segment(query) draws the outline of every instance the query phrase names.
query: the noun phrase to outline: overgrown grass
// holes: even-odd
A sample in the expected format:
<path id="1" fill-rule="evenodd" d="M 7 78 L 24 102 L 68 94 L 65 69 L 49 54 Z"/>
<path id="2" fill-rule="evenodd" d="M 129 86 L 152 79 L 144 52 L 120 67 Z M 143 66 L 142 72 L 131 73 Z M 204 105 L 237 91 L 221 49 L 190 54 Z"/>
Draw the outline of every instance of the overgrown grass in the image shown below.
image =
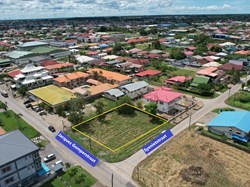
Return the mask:
<path id="1" fill-rule="evenodd" d="M 66 132 L 70 137 L 74 139 L 80 144 L 98 157 L 103 159 L 109 162 L 116 162 L 121 161 L 127 158 L 132 155 L 140 149 L 144 145 L 155 137 L 159 134 L 164 130 L 169 129 L 173 127 L 173 125 L 168 123 L 164 120 L 156 120 L 156 118 L 140 111 L 136 110 L 134 115 L 123 116 L 118 114 L 116 110 L 106 115 L 104 119 L 94 119 L 75 128 L 88 135 L 84 137 L 84 135 L 74 131 L 75 130 L 70 130 Z M 95 139 L 106 146 L 101 145 L 90 139 L 87 136 Z M 152 129 L 158 126 L 160 127 L 154 130 Z M 115 153 L 109 149 L 116 150 Z M 110 149 L 106 148 L 107 145 Z M 120 146 L 127 145 L 124 147 Z M 164 123 L 161 127 L 160 125 Z M 141 138 L 136 139 L 138 137 Z M 137 140 L 133 141 L 135 139 Z"/>
<path id="2" fill-rule="evenodd" d="M 25 121 L 20 117 L 17 116 L 14 112 L 10 110 L 10 111 L 0 113 L 0 118 L 2 122 L 2 128 L 7 132 L 9 132 L 18 129 L 25 135 L 30 139 L 40 136 L 40 133 L 37 131 Z"/>
<path id="3" fill-rule="evenodd" d="M 96 183 L 96 179 L 93 177 L 86 171 L 79 166 L 74 166 L 76 167 L 71 168 L 64 173 L 60 175 L 61 179 L 57 178 L 53 179 L 52 180 L 48 182 L 41 186 L 44 187 L 62 187 L 66 186 L 77 187 L 89 187 L 95 184 Z M 76 182 L 77 175 L 78 176 L 79 176 L 82 175 L 83 181 L 84 182 Z M 75 170 L 75 174 L 73 175 L 70 173 Z M 66 181 L 66 185 L 64 182 L 62 181 Z"/>
<path id="4" fill-rule="evenodd" d="M 226 103 L 231 106 L 232 106 L 246 110 L 250 111 L 250 92 L 242 91 L 240 91 L 236 93 L 226 100 Z"/>

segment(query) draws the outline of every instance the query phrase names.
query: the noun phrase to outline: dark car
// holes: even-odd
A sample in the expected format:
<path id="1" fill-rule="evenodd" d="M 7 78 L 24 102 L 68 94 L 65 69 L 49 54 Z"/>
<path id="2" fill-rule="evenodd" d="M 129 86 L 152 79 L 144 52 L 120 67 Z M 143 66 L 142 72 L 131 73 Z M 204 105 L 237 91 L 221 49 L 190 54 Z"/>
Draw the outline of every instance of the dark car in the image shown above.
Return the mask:
<path id="1" fill-rule="evenodd" d="M 56 131 L 54 127 L 53 126 L 49 126 L 48 128 L 51 132 L 55 132 Z"/>
<path id="2" fill-rule="evenodd" d="M 40 107 L 37 108 L 33 111 L 38 112 L 40 112 L 44 109 Z"/>
<path id="3" fill-rule="evenodd" d="M 33 106 L 31 105 L 33 104 L 29 103 L 24 106 L 27 108 L 29 108 Z"/>
<path id="4" fill-rule="evenodd" d="M 30 100 L 27 100 L 22 103 L 25 105 L 27 104 L 30 103 Z"/>

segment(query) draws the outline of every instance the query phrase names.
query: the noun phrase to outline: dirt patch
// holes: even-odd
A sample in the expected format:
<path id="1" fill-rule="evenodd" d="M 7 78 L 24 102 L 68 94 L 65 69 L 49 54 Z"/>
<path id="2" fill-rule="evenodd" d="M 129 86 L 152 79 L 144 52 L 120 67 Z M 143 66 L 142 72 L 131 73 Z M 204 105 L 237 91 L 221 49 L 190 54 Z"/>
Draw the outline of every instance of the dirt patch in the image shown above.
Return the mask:
<path id="1" fill-rule="evenodd" d="M 209 175 L 204 171 L 202 167 L 196 166 L 190 166 L 190 167 L 182 169 L 180 173 L 180 175 L 184 181 L 191 182 L 191 184 L 203 185 L 201 186 L 205 185 L 208 179 Z"/>
<path id="2" fill-rule="evenodd" d="M 248 187 L 250 182 L 249 174 L 250 166 L 250 155 L 247 153 L 235 148 L 195 133 L 194 131 L 186 131 L 171 140 L 150 156 L 136 167 L 133 174 L 133 178 L 142 186 L 147 187 L 176 187 L 183 186 L 187 187 L 196 186 L 217 187 L 221 186 L 234 187 Z"/>

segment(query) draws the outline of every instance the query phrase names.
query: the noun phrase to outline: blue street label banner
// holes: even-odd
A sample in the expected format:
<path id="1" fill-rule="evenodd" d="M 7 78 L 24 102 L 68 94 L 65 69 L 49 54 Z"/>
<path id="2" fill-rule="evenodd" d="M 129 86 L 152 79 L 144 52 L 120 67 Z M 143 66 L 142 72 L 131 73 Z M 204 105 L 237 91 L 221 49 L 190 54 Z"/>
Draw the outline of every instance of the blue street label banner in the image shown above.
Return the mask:
<path id="1" fill-rule="evenodd" d="M 72 151 L 88 163 L 93 167 L 99 162 L 99 159 L 95 157 L 95 156 L 85 149 L 80 145 L 73 140 L 64 133 L 60 131 L 56 137 L 56 139 Z"/>
<path id="2" fill-rule="evenodd" d="M 144 148 L 142 148 L 145 153 L 148 154 L 155 149 L 165 142 L 170 138 L 173 136 L 172 132 L 169 130 L 162 132 L 160 135 L 144 146 L 142 147 Z"/>

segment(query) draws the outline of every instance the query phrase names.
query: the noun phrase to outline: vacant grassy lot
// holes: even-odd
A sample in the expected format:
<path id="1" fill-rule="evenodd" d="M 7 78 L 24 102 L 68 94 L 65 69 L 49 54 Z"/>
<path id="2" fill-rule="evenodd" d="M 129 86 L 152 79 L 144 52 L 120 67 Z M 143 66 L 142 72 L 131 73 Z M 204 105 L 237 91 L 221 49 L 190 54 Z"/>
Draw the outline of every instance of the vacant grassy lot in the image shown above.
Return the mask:
<path id="1" fill-rule="evenodd" d="M 240 91 L 238 92 L 233 95 L 228 99 L 226 101 L 227 104 L 232 106 L 246 110 L 250 110 L 250 92 L 242 91 Z"/>
<path id="2" fill-rule="evenodd" d="M 227 145 L 195 133 L 192 131 L 185 131 L 167 143 L 141 163 L 140 163 L 134 171 L 133 178 L 138 181 L 143 186 L 148 187 L 159 186 L 163 187 L 196 186 L 218 187 L 222 186 L 233 187 L 245 187 L 249 186 L 250 180 L 249 176 L 250 164 L 250 158 L 249 154 L 233 147 Z"/>
<path id="3" fill-rule="evenodd" d="M 18 129 L 25 135 L 30 139 L 34 138 L 35 137 L 40 136 L 40 133 L 37 131 L 25 121 L 19 116 L 17 115 L 12 111 L 6 111 L 8 112 L 4 112 L 0 113 L 0 118 L 2 122 L 2 128 L 7 132 L 9 132 Z"/>
<path id="4" fill-rule="evenodd" d="M 74 128 L 82 132 L 87 135 L 85 136 L 79 132 L 71 131 L 67 131 L 66 133 L 78 142 L 97 156 L 106 160 L 110 162 L 115 162 L 120 161 L 128 157 L 140 149 L 142 146 L 164 130 L 169 129 L 173 126 L 167 123 L 163 125 L 162 124 L 167 121 L 160 119 L 156 118 L 140 111 L 134 109 L 134 114 L 130 115 L 124 115 L 120 114 L 115 110 L 102 116 L 98 118 L 93 119 Z M 95 140 L 99 142 L 104 145 L 96 144 Z M 88 135 L 91 139 L 88 138 Z"/>
<path id="5" fill-rule="evenodd" d="M 76 187 L 89 187 L 96 183 L 96 179 L 93 177 L 83 169 L 81 167 L 77 166 L 68 170 L 64 173 L 60 175 L 62 179 L 56 178 L 42 185 L 42 187 L 63 187 L 67 186 Z M 82 178 L 82 181 L 76 181 L 77 177 L 78 179 L 79 177 Z M 66 181 L 66 184 L 63 182 Z M 75 173 L 74 174 L 74 175 L 71 174 Z"/>

